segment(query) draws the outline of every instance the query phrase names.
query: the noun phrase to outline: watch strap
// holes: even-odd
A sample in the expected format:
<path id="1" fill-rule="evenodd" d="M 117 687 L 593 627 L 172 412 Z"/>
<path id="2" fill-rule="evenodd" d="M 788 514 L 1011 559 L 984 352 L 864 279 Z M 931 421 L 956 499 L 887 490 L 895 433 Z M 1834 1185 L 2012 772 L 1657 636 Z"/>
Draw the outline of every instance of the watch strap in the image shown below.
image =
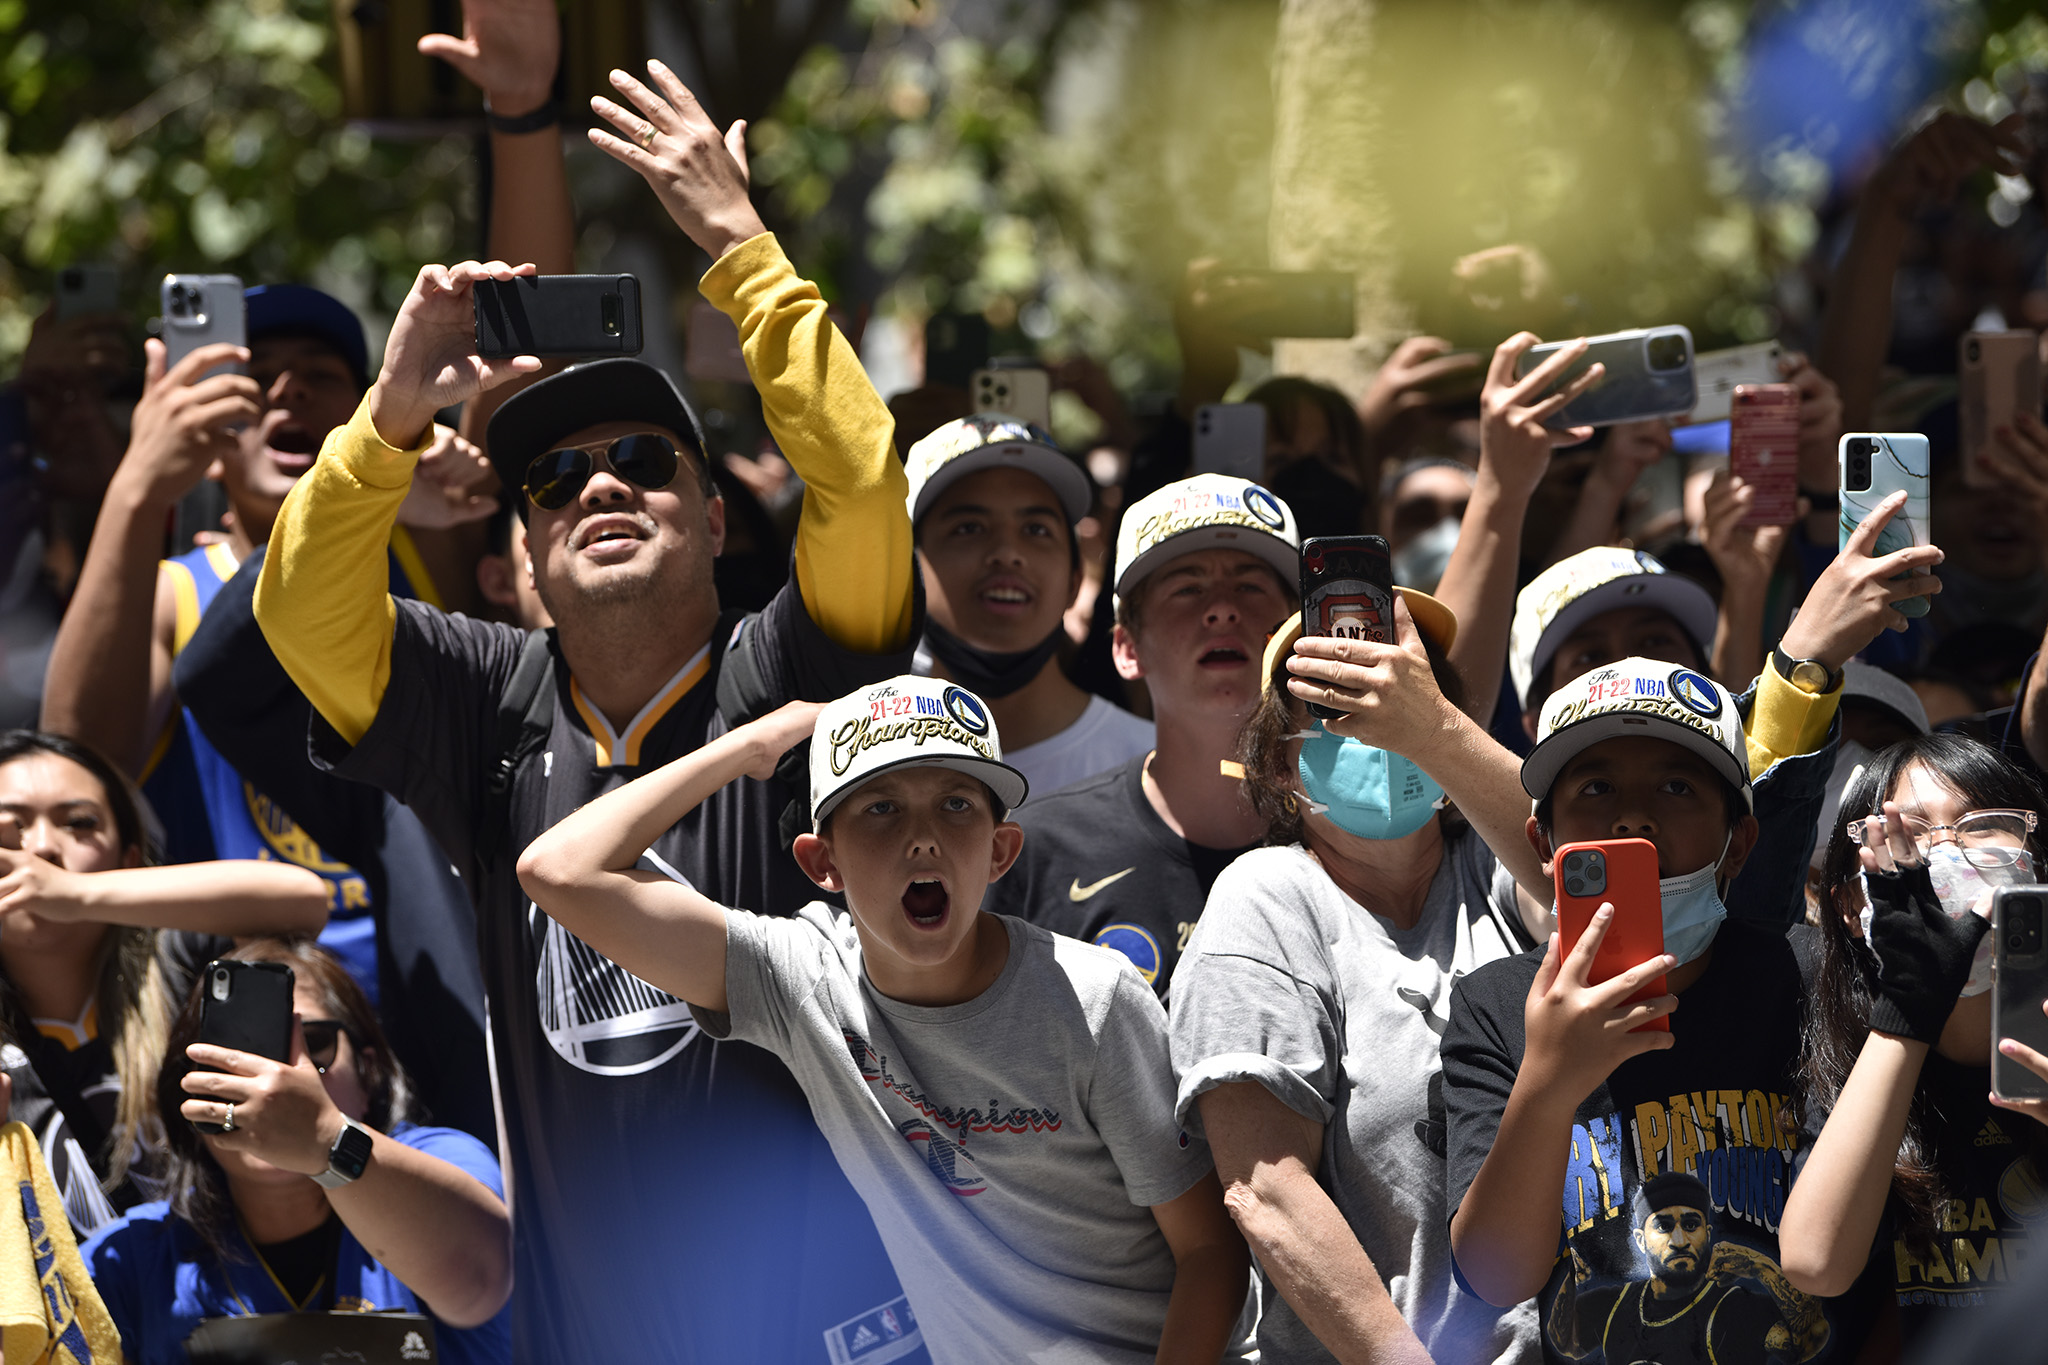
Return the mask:
<path id="1" fill-rule="evenodd" d="M 329 1162 L 327 1170 L 313 1175 L 312 1179 L 323 1188 L 331 1189 L 352 1183 L 360 1178 L 367 1166 L 374 1144 L 371 1130 L 344 1115 L 342 1129 L 329 1149 Z"/>
<path id="2" fill-rule="evenodd" d="M 551 96 L 538 107 L 524 114 L 513 116 L 500 115 L 491 109 L 487 100 L 485 104 L 485 117 L 488 125 L 495 132 L 511 135 L 532 133 L 559 124 L 561 120 L 560 108 L 556 100 Z"/>
<path id="3" fill-rule="evenodd" d="M 1811 659 L 1793 659 L 1780 646 L 1773 648 L 1771 658 L 1776 671 L 1788 682 L 1811 695 L 1824 695 L 1835 690 L 1842 684 L 1843 672 L 1827 665 L 1822 661 Z M 1796 676 L 1799 672 L 1817 670 L 1821 673 L 1821 685 L 1817 688 L 1808 685 L 1808 681 Z"/>

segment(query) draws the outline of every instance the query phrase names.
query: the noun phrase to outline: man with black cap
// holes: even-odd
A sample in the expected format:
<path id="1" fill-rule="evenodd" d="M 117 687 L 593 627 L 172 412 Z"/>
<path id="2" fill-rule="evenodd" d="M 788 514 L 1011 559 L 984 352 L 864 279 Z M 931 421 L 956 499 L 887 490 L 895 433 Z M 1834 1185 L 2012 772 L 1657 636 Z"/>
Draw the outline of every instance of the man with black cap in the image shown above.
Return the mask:
<path id="1" fill-rule="evenodd" d="M 640 112 L 595 100 L 596 112 L 622 135 L 592 138 L 647 177 L 679 224 L 713 260 L 701 290 L 734 319 L 771 431 L 807 485 L 792 578 L 758 616 L 721 612 L 711 578 L 725 523 L 694 416 L 665 374 L 624 357 L 574 366 L 517 393 L 490 420 L 488 452 L 525 518 L 534 583 L 557 627 L 533 634 L 391 598 L 376 559 L 437 409 L 539 368 L 535 358 L 490 361 L 475 355 L 471 291 L 477 280 L 526 274 L 500 263 L 426 267 L 395 321 L 380 379 L 286 503 L 255 597 L 256 616 L 278 657 L 312 702 L 315 760 L 406 800 L 460 865 L 476 905 L 516 1218 L 515 1341 L 532 1360 L 851 1360 L 916 1332 L 868 1215 L 837 1170 L 787 1070 L 762 1050 L 702 1036 L 684 1003 L 628 974 L 536 910 L 517 885 L 514 860 L 534 836 L 599 795 L 795 697 L 824 701 L 907 669 L 917 621 L 905 476 L 892 448 L 892 421 L 814 287 L 798 277 L 749 204 L 739 125 L 723 138 L 666 68 L 649 63 L 660 96 L 619 71 L 612 83 Z M 815 894 L 777 831 L 802 779 L 741 781 L 722 789 L 649 848 L 641 873 L 684 881 L 717 900 L 791 914 Z"/>
<path id="2" fill-rule="evenodd" d="M 302 750 L 307 706 L 267 652 L 231 579 L 261 553 L 283 501 L 332 430 L 348 420 L 369 384 L 369 353 L 362 324 L 341 300 L 301 284 L 250 287 L 245 296 L 247 347 L 207 346 L 170 368 L 161 342 L 149 340 L 147 381 L 126 454 L 110 488 L 49 668 L 42 725 L 89 741 L 143 779 L 175 862 L 231 857 L 277 858 L 312 868 L 330 884 L 329 922 L 322 936 L 375 1002 L 386 1032 L 437 1120 L 490 1141 L 496 1132 L 483 1047 L 483 994 L 467 897 L 425 829 L 395 802 L 311 768 Z M 390 533 L 384 562 L 391 592 L 436 603 L 469 595 L 459 524 L 489 513 L 490 502 L 461 491 L 486 471 L 479 453 L 447 428 L 436 428 L 433 470 Z M 570 232 L 559 135 L 494 135 L 493 241 L 567 269 Z M 559 52 L 556 12 L 549 0 L 481 7 L 469 31 L 491 60 L 470 67 L 496 108 L 527 107 L 527 88 L 550 80 Z M 232 516 L 219 540 L 160 562 L 169 511 L 209 474 L 224 484 Z M 230 649 L 240 622 L 247 622 L 253 650 Z M 207 373 L 238 362 L 248 373 Z"/>

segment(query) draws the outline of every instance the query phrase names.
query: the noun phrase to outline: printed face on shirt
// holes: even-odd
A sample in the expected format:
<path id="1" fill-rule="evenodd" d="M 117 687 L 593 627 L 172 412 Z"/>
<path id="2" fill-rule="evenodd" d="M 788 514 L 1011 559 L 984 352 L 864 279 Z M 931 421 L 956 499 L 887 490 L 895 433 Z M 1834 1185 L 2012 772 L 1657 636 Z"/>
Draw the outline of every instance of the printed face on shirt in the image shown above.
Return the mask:
<path id="1" fill-rule="evenodd" d="M 1551 788 L 1551 849 L 1572 842 L 1630 838 L 1649 839 L 1657 848 L 1660 879 L 1692 873 L 1720 857 L 1730 833 L 1723 781 L 1704 758 L 1678 743 L 1645 736 L 1625 736 L 1596 743 L 1569 761 L 1559 772 Z M 1755 818 L 1745 815 L 1722 862 L 1725 876 L 1734 877 L 1754 838 Z"/>
<path id="2" fill-rule="evenodd" d="M 1713 1239 L 1707 1215 L 1700 1209 L 1685 1205 L 1675 1205 L 1653 1212 L 1636 1232 L 1635 1239 L 1648 1257 L 1652 1279 L 1661 1282 L 1670 1290 L 1681 1291 L 1689 1289 L 1703 1277 L 1709 1263 Z"/>
<path id="3" fill-rule="evenodd" d="M 955 968 L 973 949 L 980 907 L 988 885 L 1009 868 L 1021 846 L 1022 833 L 1014 823 L 997 823 L 990 789 L 974 776 L 941 767 L 907 767 L 884 771 L 852 792 L 833 810 L 822 837 L 859 931 L 869 974 L 886 991 L 886 980 Z"/>
<path id="4" fill-rule="evenodd" d="M 123 850 L 105 789 L 91 771 L 60 754 L 32 752 L 0 766 L 0 847 L 17 849 L 72 872 L 90 873 L 140 864 L 141 850 Z M 0 917 L 0 944 L 9 953 L 59 954 L 95 952 L 108 928 L 100 922 L 57 923 L 24 911 Z"/>
<path id="5" fill-rule="evenodd" d="M 695 458 L 678 435 L 644 423 L 617 421 L 594 425 L 564 437 L 554 447 L 597 447 L 626 434 L 656 432 L 674 442 L 680 451 L 676 477 L 664 489 L 643 490 L 598 460 L 586 484 L 566 507 L 551 510 L 528 504 L 527 547 L 540 600 L 555 621 L 569 619 L 582 609 L 620 604 L 638 605 L 654 613 L 713 601 L 712 565 L 724 542 L 724 500 L 705 497 L 690 462 Z"/>
<path id="6" fill-rule="evenodd" d="M 286 334 L 252 339 L 249 372 L 263 391 L 263 412 L 258 421 L 242 430 L 222 465 L 222 477 L 231 502 L 242 516 L 272 520 L 292 486 L 311 466 L 329 432 L 350 420 L 363 394 L 348 363 L 330 346 L 316 338 Z"/>
<path id="7" fill-rule="evenodd" d="M 1034 648 L 1057 628 L 1080 586 L 1070 550 L 1071 533 L 1057 495 L 1041 478 L 1022 469 L 997 467 L 961 478 L 944 489 L 916 527 L 919 557 L 930 618 L 977 648 L 1005 654 Z"/>
<path id="8" fill-rule="evenodd" d="M 1113 647 L 1119 674 L 1128 679 L 1145 678 L 1158 716 L 1209 716 L 1233 726 L 1243 720 L 1260 696 L 1260 666 L 1267 638 L 1298 605 L 1268 562 L 1241 550 L 1215 548 L 1196 551 L 1168 561 L 1138 585 L 1139 608 L 1136 633 L 1117 627 Z"/>
<path id="9" fill-rule="evenodd" d="M 1639 657 L 1667 661 L 1696 670 L 1704 666 L 1697 646 L 1672 615 L 1655 607 L 1621 607 L 1597 614 L 1583 622 L 1567 636 L 1553 656 L 1549 693 L 1529 697 L 1524 722 L 1533 738 L 1536 717 L 1549 694 L 1596 669 L 1624 658 Z"/>

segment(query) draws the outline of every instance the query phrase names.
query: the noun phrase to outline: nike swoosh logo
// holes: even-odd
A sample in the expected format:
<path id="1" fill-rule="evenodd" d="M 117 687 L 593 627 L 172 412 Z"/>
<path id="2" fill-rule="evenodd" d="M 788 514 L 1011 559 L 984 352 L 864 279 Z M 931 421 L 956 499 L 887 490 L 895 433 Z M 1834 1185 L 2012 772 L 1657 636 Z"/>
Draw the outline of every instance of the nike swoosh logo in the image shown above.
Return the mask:
<path id="1" fill-rule="evenodd" d="M 1069 890 L 1070 901 L 1077 903 L 1086 901 L 1108 886 L 1135 871 L 1135 867 L 1129 867 L 1083 887 L 1076 878 L 1072 883 Z"/>

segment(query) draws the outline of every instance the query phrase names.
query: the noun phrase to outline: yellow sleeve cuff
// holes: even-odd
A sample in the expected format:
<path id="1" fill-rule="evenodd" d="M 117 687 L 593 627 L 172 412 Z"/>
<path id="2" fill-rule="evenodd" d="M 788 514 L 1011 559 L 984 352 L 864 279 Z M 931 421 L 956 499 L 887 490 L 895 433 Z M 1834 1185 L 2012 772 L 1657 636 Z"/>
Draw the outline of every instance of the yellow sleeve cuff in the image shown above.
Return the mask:
<path id="1" fill-rule="evenodd" d="M 1822 746 L 1839 708 L 1845 684 L 1839 681 L 1833 690 L 1818 695 L 1806 693 L 1777 672 L 1774 659 L 1767 656 L 1745 732 L 1751 778 L 1759 777 L 1779 760 L 1816 751 Z"/>

